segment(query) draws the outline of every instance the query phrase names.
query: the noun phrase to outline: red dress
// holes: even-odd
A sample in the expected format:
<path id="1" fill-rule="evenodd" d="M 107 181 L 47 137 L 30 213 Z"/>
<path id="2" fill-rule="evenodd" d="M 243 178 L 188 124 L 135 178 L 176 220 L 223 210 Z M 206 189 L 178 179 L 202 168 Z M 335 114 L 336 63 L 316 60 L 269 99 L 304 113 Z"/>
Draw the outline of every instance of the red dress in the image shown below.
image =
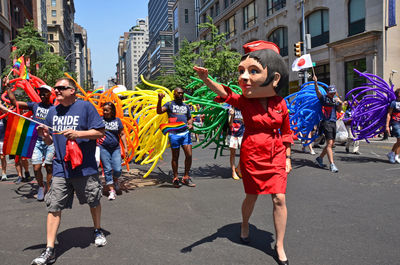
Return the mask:
<path id="1" fill-rule="evenodd" d="M 215 101 L 220 102 L 225 102 L 241 110 L 245 127 L 242 144 L 240 152 L 240 167 L 243 178 L 245 193 L 250 194 L 269 194 L 286 193 L 287 175 L 285 170 L 286 164 L 286 146 L 282 143 L 293 143 L 292 135 L 289 122 L 289 116 L 285 100 L 281 96 L 276 96 L 268 98 L 268 111 L 266 111 L 259 101 L 259 99 L 250 99 L 232 92 L 229 88 L 224 86 L 225 90 L 228 94 L 227 98 L 216 97 Z"/>

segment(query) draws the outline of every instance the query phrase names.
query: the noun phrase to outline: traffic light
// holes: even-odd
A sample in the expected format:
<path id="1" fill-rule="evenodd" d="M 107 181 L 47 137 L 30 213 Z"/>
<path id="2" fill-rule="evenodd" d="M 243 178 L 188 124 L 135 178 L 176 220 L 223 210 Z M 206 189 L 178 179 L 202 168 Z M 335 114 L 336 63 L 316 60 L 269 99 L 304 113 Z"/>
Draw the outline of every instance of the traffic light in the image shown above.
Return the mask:
<path id="1" fill-rule="evenodd" d="M 302 42 L 297 42 L 294 44 L 294 48 L 295 56 L 300 57 L 301 57 L 301 46 Z"/>

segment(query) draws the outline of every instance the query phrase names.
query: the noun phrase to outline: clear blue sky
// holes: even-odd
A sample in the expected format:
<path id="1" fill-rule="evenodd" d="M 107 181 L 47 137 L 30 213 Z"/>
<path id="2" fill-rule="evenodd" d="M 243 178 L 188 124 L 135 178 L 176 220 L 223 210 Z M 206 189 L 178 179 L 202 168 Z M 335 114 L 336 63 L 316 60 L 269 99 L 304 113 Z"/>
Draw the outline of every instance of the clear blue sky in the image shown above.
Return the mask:
<path id="1" fill-rule="evenodd" d="M 142 0 L 75 0 L 75 22 L 83 27 L 87 30 L 88 40 L 88 46 L 91 50 L 92 58 L 92 65 L 94 77 L 94 81 L 98 81 L 98 85 L 105 85 L 108 79 L 115 76 L 118 53 L 117 49 L 119 38 L 133 26 L 136 25 L 136 19 L 140 18 L 144 18 L 148 15 L 147 8 L 148 0 Z"/>

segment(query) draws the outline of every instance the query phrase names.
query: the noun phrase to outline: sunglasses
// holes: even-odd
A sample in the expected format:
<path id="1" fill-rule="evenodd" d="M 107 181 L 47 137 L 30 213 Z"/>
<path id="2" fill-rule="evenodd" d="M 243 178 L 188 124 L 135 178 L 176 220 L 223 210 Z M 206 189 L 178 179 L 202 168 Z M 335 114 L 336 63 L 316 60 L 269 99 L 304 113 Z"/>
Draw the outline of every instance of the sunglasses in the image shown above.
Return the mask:
<path id="1" fill-rule="evenodd" d="M 55 86 L 54 89 L 57 90 L 61 91 L 69 89 L 74 89 L 74 87 L 70 86 Z"/>

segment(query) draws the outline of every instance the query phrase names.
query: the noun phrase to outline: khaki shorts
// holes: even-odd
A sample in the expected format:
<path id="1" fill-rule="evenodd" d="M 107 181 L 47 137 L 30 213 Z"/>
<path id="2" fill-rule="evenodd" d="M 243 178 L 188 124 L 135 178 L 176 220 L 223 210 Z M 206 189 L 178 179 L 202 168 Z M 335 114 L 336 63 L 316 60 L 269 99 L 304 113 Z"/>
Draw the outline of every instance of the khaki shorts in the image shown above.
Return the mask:
<path id="1" fill-rule="evenodd" d="M 74 193 L 75 192 L 80 204 L 84 204 L 86 203 L 92 208 L 97 206 L 100 204 L 100 200 L 102 196 L 102 185 L 97 174 L 93 175 L 80 177 L 68 178 L 68 179 L 61 177 L 53 177 L 50 189 L 45 197 L 45 201 L 47 208 L 48 212 L 57 212 L 62 210 L 66 208 L 72 208 Z"/>

